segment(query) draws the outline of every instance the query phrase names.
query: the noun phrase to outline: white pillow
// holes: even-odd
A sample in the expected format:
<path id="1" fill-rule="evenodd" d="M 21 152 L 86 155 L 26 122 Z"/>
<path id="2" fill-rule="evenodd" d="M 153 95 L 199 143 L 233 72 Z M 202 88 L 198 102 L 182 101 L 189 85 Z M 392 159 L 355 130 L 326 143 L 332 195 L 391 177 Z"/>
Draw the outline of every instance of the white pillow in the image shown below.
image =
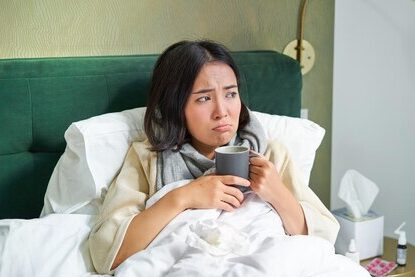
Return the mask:
<path id="1" fill-rule="evenodd" d="M 53 213 L 72 213 L 97 214 L 102 199 L 101 194 L 106 192 L 113 179 L 119 172 L 128 149 L 131 143 L 145 138 L 143 127 L 145 108 L 137 108 L 120 112 L 101 115 L 84 120 L 72 123 L 65 133 L 65 139 L 67 143 L 65 151 L 59 160 L 52 174 L 44 199 L 44 205 L 41 216 Z M 289 151 L 295 164 L 300 169 L 304 182 L 308 184 L 315 156 L 315 152 L 323 139 L 325 132 L 323 128 L 309 120 L 284 116 L 273 115 L 257 112 L 253 112 L 260 122 L 266 132 L 267 139 L 278 139 Z"/>
<path id="2" fill-rule="evenodd" d="M 310 120 L 306 119 L 284 116 L 273 115 L 264 113 L 252 111 L 263 127 L 265 131 L 267 139 L 276 139 L 287 148 L 292 160 L 299 170 L 303 179 L 303 182 L 308 185 L 315 157 L 315 153 L 320 145 L 325 134 L 325 129 Z"/>
<path id="3" fill-rule="evenodd" d="M 53 213 L 74 213 L 97 214 L 101 199 L 101 193 L 105 191 L 120 168 L 131 142 L 145 138 L 143 127 L 145 108 L 138 108 L 115 113 L 109 113 L 72 123 L 64 134 L 67 145 L 65 151 L 57 163 L 50 179 L 44 199 L 44 205 L 41 216 Z"/>

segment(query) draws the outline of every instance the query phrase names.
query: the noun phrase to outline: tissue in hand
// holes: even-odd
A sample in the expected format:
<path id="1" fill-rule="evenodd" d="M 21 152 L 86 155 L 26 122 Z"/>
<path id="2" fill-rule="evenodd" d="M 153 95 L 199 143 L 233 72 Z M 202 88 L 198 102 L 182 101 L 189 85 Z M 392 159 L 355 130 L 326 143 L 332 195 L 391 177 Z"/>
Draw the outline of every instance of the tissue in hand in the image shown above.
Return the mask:
<path id="1" fill-rule="evenodd" d="M 366 259 L 383 254 L 383 232 L 384 218 L 369 210 L 380 189 L 376 185 L 376 184 L 355 170 L 348 170 L 345 174 L 341 181 L 338 195 L 346 204 L 346 208 L 334 210 L 333 213 L 340 225 L 340 230 L 335 244 L 336 252 L 344 255 L 347 250 L 350 239 L 354 239 L 356 243 L 356 248 L 360 255 L 360 259 Z"/>
<path id="2" fill-rule="evenodd" d="M 374 182 L 373 182 L 355 170 L 348 170 L 343 177 L 340 184 L 340 188 L 338 194 L 339 198 L 343 200 L 346 204 L 347 209 L 350 216 L 357 219 L 367 214 L 371 206 L 379 191 L 379 189 Z"/>

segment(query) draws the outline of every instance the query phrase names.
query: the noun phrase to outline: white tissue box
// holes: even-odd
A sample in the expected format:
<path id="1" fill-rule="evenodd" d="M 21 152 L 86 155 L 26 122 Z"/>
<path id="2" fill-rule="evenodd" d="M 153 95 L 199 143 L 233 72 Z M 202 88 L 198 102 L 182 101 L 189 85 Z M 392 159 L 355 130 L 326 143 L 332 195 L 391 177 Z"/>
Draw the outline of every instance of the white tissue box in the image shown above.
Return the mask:
<path id="1" fill-rule="evenodd" d="M 372 211 L 371 211 L 366 215 L 359 219 L 355 219 L 349 216 L 346 208 L 331 211 L 340 224 L 340 230 L 335 245 L 336 253 L 342 254 L 344 255 L 348 250 L 350 239 L 355 238 L 356 248 L 360 255 L 360 260 L 366 259 L 381 255 L 383 254 L 383 243 L 384 217 L 379 215 Z"/>

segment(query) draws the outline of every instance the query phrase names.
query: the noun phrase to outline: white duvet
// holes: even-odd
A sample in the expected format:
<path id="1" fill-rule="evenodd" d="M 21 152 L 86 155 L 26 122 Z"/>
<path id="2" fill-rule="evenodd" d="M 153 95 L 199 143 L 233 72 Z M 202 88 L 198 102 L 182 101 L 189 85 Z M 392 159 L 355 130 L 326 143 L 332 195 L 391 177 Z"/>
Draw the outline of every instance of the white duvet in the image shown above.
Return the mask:
<path id="1" fill-rule="evenodd" d="M 168 224 L 146 249 L 135 254 L 122 263 L 114 272 L 114 276 L 290 276 L 370 276 L 366 270 L 343 256 L 334 253 L 334 247 L 326 240 L 311 236 L 289 236 L 285 235 L 280 218 L 270 206 L 262 201 L 253 193 L 246 193 L 242 207 L 230 213 L 212 209 L 206 210 L 188 210 L 180 214 Z M 23 220 L 0 220 L 0 276 L 100 276 L 94 274 L 87 243 L 88 235 L 94 220 L 94 216 L 70 214 L 54 214 L 41 219 Z M 185 183 L 184 181 L 167 185 L 146 202 L 148 207 L 170 190 Z"/>

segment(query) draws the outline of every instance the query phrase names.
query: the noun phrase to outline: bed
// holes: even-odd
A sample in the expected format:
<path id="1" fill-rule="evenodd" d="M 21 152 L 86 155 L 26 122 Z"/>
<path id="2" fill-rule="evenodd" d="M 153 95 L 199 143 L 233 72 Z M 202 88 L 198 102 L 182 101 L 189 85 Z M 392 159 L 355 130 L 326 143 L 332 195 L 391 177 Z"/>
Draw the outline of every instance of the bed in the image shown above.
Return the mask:
<path id="1" fill-rule="evenodd" d="M 143 136 L 142 123 L 150 75 L 157 55 L 19 59 L 0 60 L 0 276 L 96 276 L 89 254 L 88 235 L 108 186 L 118 171 L 130 143 Z M 333 246 L 326 241 L 300 236 L 281 238 L 280 252 L 260 251 L 254 255 L 245 255 L 245 260 L 237 260 L 238 253 L 232 253 L 233 261 L 223 264 L 224 255 L 186 255 L 179 263 L 173 252 L 166 251 L 162 242 L 174 241 L 168 236 L 179 223 L 198 218 L 213 219 L 218 211 L 205 211 L 201 214 L 185 214 L 167 227 L 149 248 L 134 255 L 113 273 L 117 276 L 184 276 L 315 276 L 367 276 L 365 271 L 342 256 L 335 254 Z M 304 184 L 308 182 L 316 151 L 324 135 L 324 129 L 310 121 L 300 118 L 302 79 L 298 63 L 290 58 L 273 51 L 248 51 L 232 53 L 241 72 L 241 95 L 248 107 L 255 112 L 270 139 L 279 139 L 288 149 L 303 174 Z M 254 210 L 269 214 L 269 209 L 253 196 L 246 206 L 248 214 L 252 212 L 248 207 L 255 206 Z M 157 194 L 147 202 L 157 201 Z M 233 226 L 223 226 L 229 230 L 235 231 Z M 263 230 L 268 228 L 265 218 Z M 168 189 L 181 184 L 170 184 Z M 285 261 L 276 264 L 275 259 Z M 194 261 L 206 261 L 201 264 Z"/>

